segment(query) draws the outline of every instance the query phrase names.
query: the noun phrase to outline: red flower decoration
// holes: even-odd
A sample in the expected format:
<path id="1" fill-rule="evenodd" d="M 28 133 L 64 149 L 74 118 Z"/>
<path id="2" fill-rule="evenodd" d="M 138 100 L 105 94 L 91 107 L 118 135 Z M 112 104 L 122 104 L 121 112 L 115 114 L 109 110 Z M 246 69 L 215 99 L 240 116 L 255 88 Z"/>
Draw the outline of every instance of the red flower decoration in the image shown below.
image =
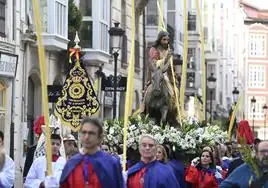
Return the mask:
<path id="1" fill-rule="evenodd" d="M 36 134 L 41 135 L 42 133 L 42 131 L 41 126 L 44 125 L 45 125 L 45 121 L 44 116 L 40 116 L 34 123 L 34 125 L 33 129 Z"/>

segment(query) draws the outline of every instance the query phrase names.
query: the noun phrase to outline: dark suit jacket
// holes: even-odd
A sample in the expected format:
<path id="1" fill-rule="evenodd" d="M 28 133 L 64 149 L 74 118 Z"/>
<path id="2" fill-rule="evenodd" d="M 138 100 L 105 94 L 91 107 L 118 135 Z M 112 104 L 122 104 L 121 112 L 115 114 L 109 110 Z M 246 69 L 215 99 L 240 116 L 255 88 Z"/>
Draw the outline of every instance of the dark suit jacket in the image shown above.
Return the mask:
<path id="1" fill-rule="evenodd" d="M 33 145 L 33 146 L 27 148 L 27 153 L 25 162 L 24 166 L 23 175 L 24 179 L 26 177 L 31 166 L 33 162 L 34 154 L 34 153 L 36 149 L 37 145 Z"/>

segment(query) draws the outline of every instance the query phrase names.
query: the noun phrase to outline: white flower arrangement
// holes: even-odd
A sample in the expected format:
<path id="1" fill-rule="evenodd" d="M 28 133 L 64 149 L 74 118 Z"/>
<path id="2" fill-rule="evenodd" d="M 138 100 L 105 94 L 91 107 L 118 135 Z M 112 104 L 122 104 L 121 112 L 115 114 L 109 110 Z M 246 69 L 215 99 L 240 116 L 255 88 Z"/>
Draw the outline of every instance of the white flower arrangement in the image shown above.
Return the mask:
<path id="1" fill-rule="evenodd" d="M 227 138 L 227 132 L 223 132 L 218 125 L 210 125 L 206 127 L 200 127 L 196 121 L 188 120 L 184 121 L 184 127 L 191 127 L 187 131 L 172 127 L 167 125 L 163 128 L 155 124 L 153 120 L 137 118 L 139 119 L 130 120 L 128 126 L 127 147 L 136 150 L 138 149 L 138 144 L 140 136 L 144 134 L 149 134 L 153 135 L 159 144 L 165 144 L 169 145 L 173 148 L 183 150 L 190 152 L 196 152 L 196 150 L 201 149 L 209 144 L 219 143 L 223 143 Z M 104 129 L 106 135 L 104 139 L 104 142 L 111 146 L 117 146 L 123 143 L 123 123 L 119 121 L 113 121 L 111 122 L 105 122 Z"/>

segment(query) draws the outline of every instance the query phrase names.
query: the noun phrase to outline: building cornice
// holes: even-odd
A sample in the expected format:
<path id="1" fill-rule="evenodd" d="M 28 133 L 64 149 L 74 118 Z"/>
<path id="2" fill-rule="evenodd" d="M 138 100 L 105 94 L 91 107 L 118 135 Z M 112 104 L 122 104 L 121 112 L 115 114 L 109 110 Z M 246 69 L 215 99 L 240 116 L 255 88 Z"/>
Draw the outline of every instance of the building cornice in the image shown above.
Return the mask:
<path id="1" fill-rule="evenodd" d="M 11 54 L 15 53 L 15 49 L 16 45 L 15 46 L 15 41 L 11 41 L 6 38 L 4 38 L 0 37 L 0 51 L 8 53 L 13 53 Z"/>

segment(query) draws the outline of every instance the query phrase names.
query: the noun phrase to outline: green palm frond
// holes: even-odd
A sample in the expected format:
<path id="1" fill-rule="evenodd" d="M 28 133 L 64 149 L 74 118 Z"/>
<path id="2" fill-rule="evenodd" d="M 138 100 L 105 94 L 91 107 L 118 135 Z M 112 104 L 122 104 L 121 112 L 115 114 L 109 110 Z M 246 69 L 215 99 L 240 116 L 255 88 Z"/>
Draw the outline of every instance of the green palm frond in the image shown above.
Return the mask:
<path id="1" fill-rule="evenodd" d="M 250 146 L 246 144 L 246 142 L 245 138 L 242 138 L 241 141 L 241 148 L 239 150 L 245 163 L 251 168 L 256 175 L 258 179 L 260 176 L 260 170 L 257 164 L 257 160 L 255 156 L 253 156 L 251 147 Z"/>

